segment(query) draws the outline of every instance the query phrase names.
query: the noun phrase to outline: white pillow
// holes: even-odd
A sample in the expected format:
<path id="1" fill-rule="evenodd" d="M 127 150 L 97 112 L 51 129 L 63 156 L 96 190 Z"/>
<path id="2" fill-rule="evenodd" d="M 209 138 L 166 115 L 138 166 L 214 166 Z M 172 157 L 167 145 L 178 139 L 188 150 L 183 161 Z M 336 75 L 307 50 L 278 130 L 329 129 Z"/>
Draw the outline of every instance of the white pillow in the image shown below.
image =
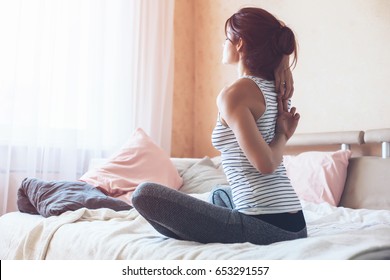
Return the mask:
<path id="1" fill-rule="evenodd" d="M 213 161 L 209 158 L 205 157 L 190 167 L 181 174 L 183 181 L 183 185 L 180 190 L 181 191 L 187 193 L 203 193 L 211 191 L 212 188 L 217 185 L 228 185 L 226 177 L 222 169 L 215 165 Z"/>

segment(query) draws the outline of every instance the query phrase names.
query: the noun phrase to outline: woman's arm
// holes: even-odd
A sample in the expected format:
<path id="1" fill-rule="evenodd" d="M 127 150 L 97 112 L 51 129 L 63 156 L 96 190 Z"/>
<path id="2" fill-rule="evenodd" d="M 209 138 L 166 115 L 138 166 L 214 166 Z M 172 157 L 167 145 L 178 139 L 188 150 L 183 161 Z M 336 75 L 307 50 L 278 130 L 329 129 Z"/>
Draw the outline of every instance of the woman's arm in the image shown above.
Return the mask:
<path id="1" fill-rule="evenodd" d="M 219 96 L 218 101 L 219 110 L 223 119 L 233 131 L 238 142 L 241 148 L 251 164 L 260 172 L 264 174 L 268 174 L 273 173 L 280 164 L 282 160 L 284 148 L 288 140 L 295 130 L 299 119 L 299 115 L 295 113 L 295 108 L 289 112 L 282 111 L 279 115 L 277 125 L 277 132 L 275 137 L 269 145 L 266 143 L 258 129 L 251 107 L 253 106 L 254 99 L 248 96 L 244 90 L 238 86 L 233 86 L 222 91 Z M 263 99 L 262 109 L 264 113 L 265 108 L 265 103 Z M 280 98 L 279 107 L 279 111 L 283 106 Z"/>

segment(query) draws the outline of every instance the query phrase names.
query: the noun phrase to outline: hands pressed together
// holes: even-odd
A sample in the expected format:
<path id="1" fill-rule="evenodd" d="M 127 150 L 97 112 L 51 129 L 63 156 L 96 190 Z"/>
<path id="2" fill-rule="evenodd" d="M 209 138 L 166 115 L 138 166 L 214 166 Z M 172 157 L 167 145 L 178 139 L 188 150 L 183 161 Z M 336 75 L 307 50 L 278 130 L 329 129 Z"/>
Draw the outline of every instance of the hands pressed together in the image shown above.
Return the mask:
<path id="1" fill-rule="evenodd" d="M 284 110 L 283 105 L 283 103 L 281 99 L 279 99 L 278 106 L 278 116 L 276 124 L 276 133 L 279 134 L 286 136 L 286 140 L 290 139 L 291 137 L 294 133 L 297 127 L 299 121 L 300 115 L 296 112 L 296 108 L 292 107 L 289 111 Z"/>

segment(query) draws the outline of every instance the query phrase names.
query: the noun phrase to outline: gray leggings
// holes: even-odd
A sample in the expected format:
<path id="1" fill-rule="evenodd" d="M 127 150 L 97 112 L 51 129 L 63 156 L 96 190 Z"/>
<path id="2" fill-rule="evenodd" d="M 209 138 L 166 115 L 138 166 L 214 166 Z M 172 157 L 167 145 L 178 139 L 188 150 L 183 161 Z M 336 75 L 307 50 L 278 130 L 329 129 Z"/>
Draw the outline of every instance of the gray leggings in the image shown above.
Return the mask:
<path id="1" fill-rule="evenodd" d="M 198 199 L 178 191 L 153 183 L 141 183 L 132 195 L 132 201 L 133 205 L 137 210 L 157 231 L 166 236 L 177 239 L 183 240 L 196 241 L 202 243 L 238 243 L 249 242 L 254 244 L 265 245 L 280 241 L 290 240 L 307 237 L 306 227 L 297 232 L 287 231 L 254 217 L 240 213 L 237 210 L 212 204 Z"/>

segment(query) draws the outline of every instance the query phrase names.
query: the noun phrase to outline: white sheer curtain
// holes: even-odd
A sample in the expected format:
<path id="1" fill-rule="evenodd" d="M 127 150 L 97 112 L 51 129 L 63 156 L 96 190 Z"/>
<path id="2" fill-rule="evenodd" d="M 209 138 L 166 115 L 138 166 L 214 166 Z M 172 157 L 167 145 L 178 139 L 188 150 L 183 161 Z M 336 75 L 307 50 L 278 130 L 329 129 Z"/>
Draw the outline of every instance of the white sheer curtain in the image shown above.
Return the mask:
<path id="1" fill-rule="evenodd" d="M 48 180 L 76 180 L 85 172 L 90 158 L 107 156 L 127 140 L 136 127 L 141 127 L 161 146 L 170 153 L 173 68 L 173 22 L 174 0 L 0 0 L 0 205 L 0 215 L 16 210 L 17 189 L 24 177 L 36 177 Z"/>

